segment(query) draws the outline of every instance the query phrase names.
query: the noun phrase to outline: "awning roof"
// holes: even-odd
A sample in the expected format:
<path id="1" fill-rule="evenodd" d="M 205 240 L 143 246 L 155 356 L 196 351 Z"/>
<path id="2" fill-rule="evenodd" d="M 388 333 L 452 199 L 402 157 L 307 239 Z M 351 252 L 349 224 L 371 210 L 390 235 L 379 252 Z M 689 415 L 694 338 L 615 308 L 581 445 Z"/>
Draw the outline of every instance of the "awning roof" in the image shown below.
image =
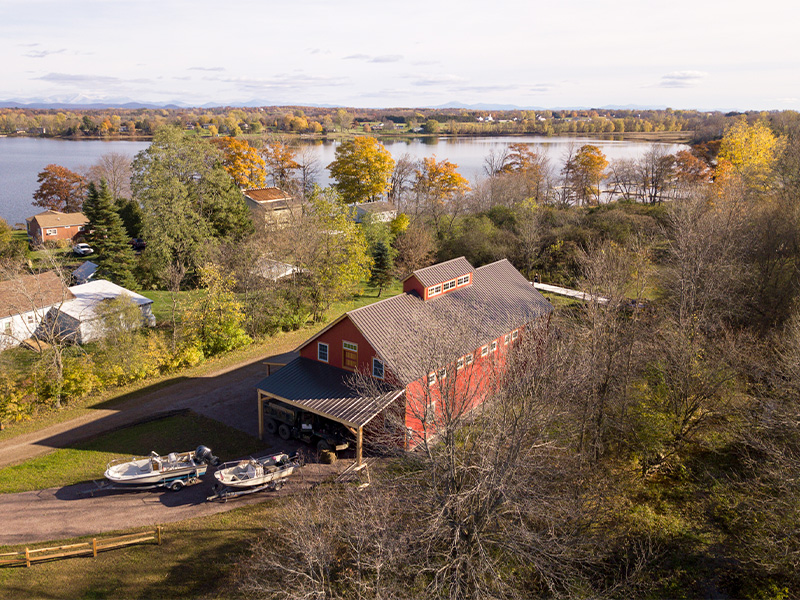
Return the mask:
<path id="1" fill-rule="evenodd" d="M 365 396 L 348 385 L 352 373 L 323 363 L 300 357 L 294 360 L 274 374 L 261 381 L 257 386 L 259 391 L 267 395 L 354 428 L 362 427 L 387 407 L 403 393 L 403 389 L 385 387 L 373 396 Z"/>

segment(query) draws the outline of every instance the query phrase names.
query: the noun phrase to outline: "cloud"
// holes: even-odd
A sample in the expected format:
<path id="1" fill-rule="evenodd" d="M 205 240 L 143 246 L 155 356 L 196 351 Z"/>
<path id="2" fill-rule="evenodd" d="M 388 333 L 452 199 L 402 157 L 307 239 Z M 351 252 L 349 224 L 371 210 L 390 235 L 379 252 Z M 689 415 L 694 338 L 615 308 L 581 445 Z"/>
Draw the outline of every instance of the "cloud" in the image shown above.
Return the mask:
<path id="1" fill-rule="evenodd" d="M 376 63 L 384 63 L 397 62 L 403 59 L 402 55 L 383 55 L 381 56 L 377 56 L 370 59 L 369 62 Z"/>
<path id="2" fill-rule="evenodd" d="M 795 104 L 799 102 L 797 101 L 800 101 L 797 97 L 783 97 L 775 99 L 777 102 L 785 104 Z"/>
<path id="3" fill-rule="evenodd" d="M 361 60 L 372 63 L 388 63 L 401 61 L 404 57 L 401 55 L 386 55 L 374 56 L 361 53 L 346 56 L 343 60 Z"/>
<path id="4" fill-rule="evenodd" d="M 697 86 L 704 79 L 709 75 L 704 72 L 687 70 L 689 71 L 675 71 L 662 76 L 661 80 L 657 87 L 668 88 L 688 88 Z"/>
<path id="5" fill-rule="evenodd" d="M 187 69 L 189 70 L 209 72 L 221 72 L 225 71 L 225 68 L 221 67 L 191 67 Z"/>
<path id="6" fill-rule="evenodd" d="M 410 83 L 415 86 L 446 86 L 458 84 L 467 81 L 462 77 L 450 74 L 445 74 L 437 76 L 424 76 L 414 80 Z"/>
<path id="7" fill-rule="evenodd" d="M 64 53 L 67 49 L 60 49 L 58 50 L 51 50 L 31 51 L 25 54 L 26 57 L 33 58 L 44 58 L 52 54 L 57 54 Z"/>
<path id="8" fill-rule="evenodd" d="M 152 83 L 151 79 L 121 79 L 116 77 L 92 74 L 78 74 L 56 73 L 50 73 L 33 79 L 35 79 L 61 85 L 102 86 L 113 86 L 133 83 L 146 84 Z"/>
<path id="9" fill-rule="evenodd" d="M 206 76 L 203 80 L 233 84 L 240 89 L 251 91 L 282 90 L 293 90 L 324 86 L 335 87 L 349 84 L 349 79 L 344 77 L 332 77 L 308 75 L 302 72 L 280 74 L 266 78 L 218 77 Z"/>

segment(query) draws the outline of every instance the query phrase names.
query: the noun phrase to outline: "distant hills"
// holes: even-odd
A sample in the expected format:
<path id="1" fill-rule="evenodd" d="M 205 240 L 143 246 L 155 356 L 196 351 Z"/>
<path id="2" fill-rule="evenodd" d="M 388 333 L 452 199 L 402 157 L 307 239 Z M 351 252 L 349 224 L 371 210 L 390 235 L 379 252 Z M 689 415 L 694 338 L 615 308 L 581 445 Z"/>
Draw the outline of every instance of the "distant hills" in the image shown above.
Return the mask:
<path id="1" fill-rule="evenodd" d="M 239 107 L 282 106 L 305 106 L 323 108 L 336 108 L 343 105 L 312 103 L 277 103 L 254 99 L 245 102 L 229 103 L 218 103 L 210 102 L 199 105 L 188 104 L 180 101 L 160 102 L 140 102 L 125 98 L 101 100 L 93 99 L 82 96 L 56 98 L 41 98 L 0 100 L 0 108 L 56 109 L 79 110 L 128 109 L 167 109 L 212 108 L 226 106 Z M 522 106 L 498 103 L 468 103 L 457 101 L 452 101 L 448 103 L 426 107 L 433 109 L 463 109 L 480 111 L 551 110 L 589 110 L 593 109 L 612 110 L 665 110 L 667 105 L 651 106 L 629 104 L 624 105 L 547 107 L 535 106 Z"/>

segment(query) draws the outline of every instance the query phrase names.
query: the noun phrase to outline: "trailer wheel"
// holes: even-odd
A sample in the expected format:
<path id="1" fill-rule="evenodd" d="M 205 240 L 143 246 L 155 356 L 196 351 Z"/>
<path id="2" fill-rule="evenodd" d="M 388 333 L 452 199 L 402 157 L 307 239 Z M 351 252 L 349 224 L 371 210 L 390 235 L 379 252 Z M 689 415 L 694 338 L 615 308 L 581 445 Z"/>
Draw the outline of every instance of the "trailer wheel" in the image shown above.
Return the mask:
<path id="1" fill-rule="evenodd" d="M 266 431 L 270 434 L 274 435 L 278 429 L 278 427 L 277 422 L 273 419 L 272 418 L 268 418 L 265 425 Z"/>
<path id="2" fill-rule="evenodd" d="M 278 428 L 278 434 L 281 439 L 285 440 L 289 440 L 291 433 L 289 428 L 285 423 L 281 423 Z"/>
<path id="3" fill-rule="evenodd" d="M 174 492 L 181 490 L 184 486 L 184 482 L 180 480 L 177 480 L 172 482 L 169 486 L 170 491 L 176 491 Z"/>

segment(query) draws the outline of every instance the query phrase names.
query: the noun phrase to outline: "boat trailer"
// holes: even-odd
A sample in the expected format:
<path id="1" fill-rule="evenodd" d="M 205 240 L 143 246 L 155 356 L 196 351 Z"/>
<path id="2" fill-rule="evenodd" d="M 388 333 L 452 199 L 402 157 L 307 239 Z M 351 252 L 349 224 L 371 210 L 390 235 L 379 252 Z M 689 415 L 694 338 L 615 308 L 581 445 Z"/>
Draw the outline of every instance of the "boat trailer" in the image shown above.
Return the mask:
<path id="1" fill-rule="evenodd" d="M 178 491 L 186 486 L 195 484 L 201 482 L 200 475 L 196 470 L 192 472 L 165 479 L 157 483 L 151 484 L 121 484 L 115 483 L 106 479 L 91 481 L 95 486 L 91 489 L 79 492 L 80 495 L 88 495 L 92 498 L 95 493 L 120 490 L 131 491 L 142 491 L 158 489 L 160 488 L 172 491 Z"/>
<path id="2" fill-rule="evenodd" d="M 226 485 L 220 482 L 215 483 L 212 488 L 212 495 L 205 499 L 210 502 L 215 501 L 227 502 L 227 500 L 264 491 L 276 491 L 282 488 L 288 477 L 299 469 L 303 464 L 297 453 L 289 457 L 290 461 L 277 470 L 272 472 L 269 480 L 260 485 L 245 487 L 237 487 L 230 485 Z"/>

